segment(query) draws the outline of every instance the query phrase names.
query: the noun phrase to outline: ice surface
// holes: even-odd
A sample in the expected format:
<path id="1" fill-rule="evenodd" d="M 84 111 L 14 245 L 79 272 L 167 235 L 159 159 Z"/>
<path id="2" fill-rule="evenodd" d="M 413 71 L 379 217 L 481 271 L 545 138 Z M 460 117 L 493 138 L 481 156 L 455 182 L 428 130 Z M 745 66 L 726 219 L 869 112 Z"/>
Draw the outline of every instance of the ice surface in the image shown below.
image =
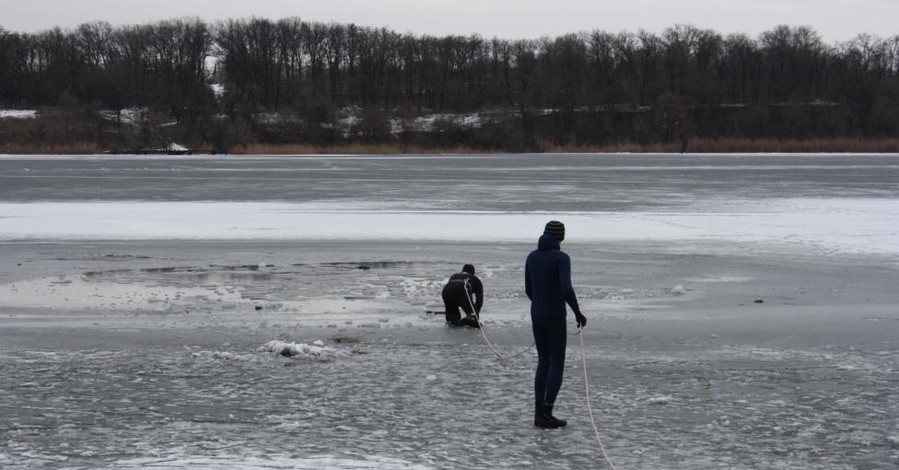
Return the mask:
<path id="1" fill-rule="evenodd" d="M 591 243 L 615 241 L 665 242 L 684 250 L 703 242 L 753 243 L 785 246 L 822 253 L 861 253 L 899 255 L 899 202 L 883 199 L 816 199 L 779 199 L 741 203 L 731 202 L 721 206 L 703 203 L 674 212 L 565 212 L 544 213 L 429 211 L 385 209 L 381 203 L 371 209 L 364 204 L 336 209 L 314 203 L 244 202 L 68 202 L 0 203 L 0 218 L 5 219 L 0 231 L 0 240 L 55 239 L 97 240 L 179 239 L 342 240 L 403 240 L 509 242 L 528 242 L 548 218 L 564 219 L 571 243 Z M 708 246 L 695 249 L 708 251 Z"/>
<path id="2" fill-rule="evenodd" d="M 532 242 L 547 218 L 563 219 L 569 227 L 569 243 L 642 242 L 666 245 L 672 251 L 699 253 L 722 249 L 782 249 L 810 253 L 896 255 L 899 245 L 899 182 L 899 157 L 892 155 L 588 155 L 328 157 L 0 157 L 0 240 L 54 239 L 87 240 L 189 239 L 474 241 L 483 242 Z"/>
<path id="3" fill-rule="evenodd" d="M 603 468 L 586 409 L 581 358 L 586 359 L 591 401 L 606 450 L 620 469 L 894 468 L 899 460 L 896 431 L 899 310 L 895 248 L 896 156 L 574 156 L 222 158 L 122 157 L 0 157 L 0 329 L 0 467 L 7 469 L 64 468 L 305 468 L 440 469 Z M 548 217 L 566 221 L 576 292 L 589 322 L 582 338 L 570 336 L 564 382 L 555 410 L 569 427 L 551 432 L 532 427 L 532 375 L 535 362 L 522 264 Z M 448 276 L 470 261 L 485 281 L 484 331 L 502 354 L 526 353 L 501 362 L 474 330 L 445 327 L 444 317 L 425 312 L 441 308 L 440 289 Z M 289 358 L 271 350 L 301 352 Z"/>
<path id="4" fill-rule="evenodd" d="M 279 455 L 266 455 L 257 457 L 236 457 L 231 456 L 211 457 L 193 457 L 187 456 L 177 457 L 128 459 L 115 462 L 107 467 L 125 470 L 136 469 L 169 470 L 181 470 L 187 468 L 199 470 L 232 469 L 261 470 L 315 470 L 322 469 L 345 470 L 428 470 L 434 467 L 418 465 L 398 459 L 382 458 L 375 456 L 368 456 L 356 459 L 340 458 L 321 456 L 306 458 L 301 458 Z"/>
<path id="5" fill-rule="evenodd" d="M 508 361 L 499 361 L 474 330 L 445 328 L 442 316 L 425 314 L 425 305 L 439 301 L 441 282 L 465 260 L 474 260 L 486 279 L 485 329 L 504 356 L 526 350 L 532 341 L 520 265 L 530 243 L 497 250 L 493 244 L 423 244 L 411 251 L 405 243 L 231 242 L 92 242 L 0 244 L 0 253 L 14 264 L 0 274 L 26 277 L 0 285 L 32 292 L 12 306 L 0 299 L 0 371 L 7 383 L 0 390 L 3 468 L 173 468 L 178 466 L 276 468 L 322 465 L 337 468 L 588 468 L 601 465 L 584 404 L 579 345 L 572 339 L 557 414 L 570 420 L 563 432 L 542 432 L 529 425 L 534 350 Z M 896 412 L 896 305 L 892 290 L 899 273 L 881 265 L 825 258 L 671 254 L 623 244 L 609 251 L 572 246 L 575 285 L 589 323 L 584 335 L 592 401 L 607 450 L 620 468 L 778 468 L 889 467 L 897 455 L 891 418 Z M 309 352 L 288 358 L 259 347 L 267 343 Z M 114 305 L 133 298 L 139 309 Z M 682 285 L 689 295 L 675 295 L 671 286 Z"/>

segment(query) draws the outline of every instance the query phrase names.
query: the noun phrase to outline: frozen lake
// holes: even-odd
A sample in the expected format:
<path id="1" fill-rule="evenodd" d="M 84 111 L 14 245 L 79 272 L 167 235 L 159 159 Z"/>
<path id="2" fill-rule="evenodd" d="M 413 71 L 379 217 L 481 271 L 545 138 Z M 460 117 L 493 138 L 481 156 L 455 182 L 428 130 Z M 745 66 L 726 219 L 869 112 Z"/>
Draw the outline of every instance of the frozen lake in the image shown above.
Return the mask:
<path id="1" fill-rule="evenodd" d="M 485 331 L 508 355 L 523 351 L 531 344 L 527 302 L 522 289 L 523 260 L 550 217 L 566 222 L 576 290 L 588 319 L 584 350 L 598 426 L 608 453 L 619 468 L 893 468 L 899 464 L 899 300 L 899 155 L 493 155 L 454 157 L 0 157 L 0 421 L 0 465 L 4 468 L 361 468 L 384 469 L 605 468 L 586 411 L 579 339 L 571 335 L 565 382 L 556 409 L 570 426 L 549 432 L 531 427 L 532 351 L 506 362 L 498 359 L 476 331 L 449 329 L 427 309 L 438 308 L 441 283 L 466 262 L 474 263 L 486 286 Z M 259 349 L 272 340 L 308 345 L 306 353 L 290 359 Z"/>
<path id="2" fill-rule="evenodd" d="M 565 218 L 582 242 L 631 241 L 662 242 L 673 248 L 702 243 L 701 252 L 708 252 L 717 242 L 772 245 L 822 252 L 899 254 L 899 206 L 894 203 L 899 191 L 899 157 L 892 155 L 597 155 L 505 156 L 451 157 L 119 157 L 0 157 L 0 239 L 144 240 L 148 239 L 397 240 L 527 242 L 548 217 Z"/>
<path id="3" fill-rule="evenodd" d="M 265 157 L 259 156 L 193 157 L 30 157 L 0 156 L 0 201 L 41 201 L 273 201 L 368 204 L 428 210 L 531 211 L 630 211 L 651 208 L 677 208 L 700 201 L 814 197 L 893 198 L 899 193 L 899 155 L 637 155 L 508 155 L 364 157 L 352 156 L 316 157 Z"/>

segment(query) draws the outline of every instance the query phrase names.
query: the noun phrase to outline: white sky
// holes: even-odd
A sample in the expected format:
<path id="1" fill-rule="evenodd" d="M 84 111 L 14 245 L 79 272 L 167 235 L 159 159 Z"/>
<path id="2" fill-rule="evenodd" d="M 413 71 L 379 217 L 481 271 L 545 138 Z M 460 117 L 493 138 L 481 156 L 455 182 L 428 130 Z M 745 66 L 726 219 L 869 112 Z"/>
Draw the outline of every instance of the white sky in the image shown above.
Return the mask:
<path id="1" fill-rule="evenodd" d="M 899 0 L 260 0 L 248 1 L 226 0 L 155 0 L 138 2 L 130 0 L 0 0 L 0 26 L 11 31 L 32 32 L 59 26 L 66 28 L 86 22 L 104 20 L 116 25 L 146 23 L 169 18 L 193 16 L 209 21 L 231 18 L 263 17 L 273 19 L 295 16 L 311 21 L 353 23 L 364 26 L 385 27 L 403 33 L 445 35 L 474 33 L 511 39 L 553 36 L 571 32 L 599 29 L 611 32 L 645 30 L 657 33 L 674 24 L 691 24 L 725 34 L 741 32 L 755 36 L 778 25 L 809 26 L 815 29 L 827 43 L 846 41 L 864 32 L 887 38 L 899 33 Z"/>

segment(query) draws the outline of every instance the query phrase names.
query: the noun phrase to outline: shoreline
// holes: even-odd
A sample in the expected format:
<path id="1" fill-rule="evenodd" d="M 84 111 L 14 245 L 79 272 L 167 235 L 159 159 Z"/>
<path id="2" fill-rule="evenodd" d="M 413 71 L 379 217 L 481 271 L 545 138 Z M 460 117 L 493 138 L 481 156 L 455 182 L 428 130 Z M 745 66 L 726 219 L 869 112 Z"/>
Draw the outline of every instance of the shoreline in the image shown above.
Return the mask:
<path id="1" fill-rule="evenodd" d="M 600 146 L 558 145 L 539 143 L 532 149 L 515 151 L 499 148 L 495 149 L 461 146 L 448 146 L 434 147 L 394 143 L 376 144 L 349 143 L 334 145 L 316 145 L 300 143 L 276 144 L 253 143 L 233 148 L 230 152 L 219 154 L 193 150 L 190 155 L 200 156 L 233 155 L 257 156 L 268 155 L 453 155 L 540 154 L 771 154 L 899 154 L 899 139 L 865 139 L 843 138 L 813 139 L 715 139 L 696 138 L 691 140 L 685 150 L 680 143 L 638 143 L 624 142 Z M 0 144 L 0 155 L 123 155 L 148 155 L 142 151 L 126 152 L 110 152 L 99 144 L 88 142 L 78 142 L 69 144 Z M 197 148 L 210 148 L 207 144 Z M 158 155 L 166 155 L 163 150 Z"/>

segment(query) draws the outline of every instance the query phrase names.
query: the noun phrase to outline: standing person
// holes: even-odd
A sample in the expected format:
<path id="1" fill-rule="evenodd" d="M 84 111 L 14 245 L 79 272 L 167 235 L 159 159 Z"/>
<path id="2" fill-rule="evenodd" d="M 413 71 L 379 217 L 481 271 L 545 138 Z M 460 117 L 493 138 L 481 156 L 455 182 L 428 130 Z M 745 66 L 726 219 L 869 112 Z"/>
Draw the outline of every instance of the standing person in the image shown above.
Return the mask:
<path id="1" fill-rule="evenodd" d="M 445 307 L 446 322 L 456 326 L 467 326 L 479 328 L 478 316 L 483 304 L 483 285 L 480 279 L 474 275 L 476 269 L 470 264 L 465 264 L 461 272 L 452 275 L 442 290 L 442 297 Z M 466 313 L 466 317 L 462 318 L 459 312 L 460 307 Z M 471 300 L 474 295 L 474 301 Z"/>
<path id="2" fill-rule="evenodd" d="M 538 247 L 528 255 L 525 268 L 525 287 L 526 293 L 531 302 L 532 329 L 538 354 L 538 362 L 535 375 L 535 414 L 534 425 L 543 428 L 556 428 L 565 426 L 567 422 L 552 415 L 554 403 L 562 383 L 567 340 L 566 321 L 566 302 L 574 312 L 579 329 L 586 324 L 586 318 L 581 314 L 576 296 L 571 283 L 571 264 L 569 255 L 560 250 L 560 242 L 564 240 L 565 228 L 561 222 L 553 220 L 546 224 L 543 235 L 539 238 Z"/>

